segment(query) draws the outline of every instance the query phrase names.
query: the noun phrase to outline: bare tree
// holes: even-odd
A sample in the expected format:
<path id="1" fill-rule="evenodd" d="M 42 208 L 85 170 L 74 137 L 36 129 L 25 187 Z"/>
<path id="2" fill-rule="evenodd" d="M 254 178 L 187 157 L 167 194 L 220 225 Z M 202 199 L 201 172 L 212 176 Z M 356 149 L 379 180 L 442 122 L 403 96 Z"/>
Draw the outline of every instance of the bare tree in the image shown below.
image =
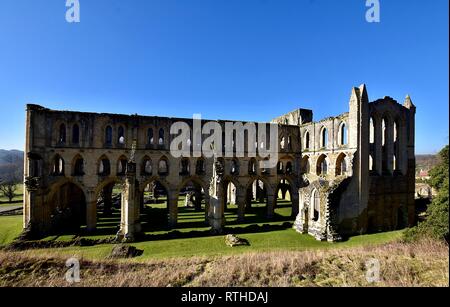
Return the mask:
<path id="1" fill-rule="evenodd" d="M 13 180 L 5 181 L 0 180 L 0 190 L 7 199 L 8 197 L 9 203 L 12 203 L 13 200 L 16 195 L 15 193 L 17 189 L 17 185 Z"/>

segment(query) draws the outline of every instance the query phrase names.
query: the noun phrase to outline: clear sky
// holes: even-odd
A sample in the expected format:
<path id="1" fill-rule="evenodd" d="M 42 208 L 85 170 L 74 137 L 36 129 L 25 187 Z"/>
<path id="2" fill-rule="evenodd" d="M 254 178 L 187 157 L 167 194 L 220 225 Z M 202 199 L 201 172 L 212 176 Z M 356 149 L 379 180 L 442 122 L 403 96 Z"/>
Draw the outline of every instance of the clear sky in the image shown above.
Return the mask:
<path id="1" fill-rule="evenodd" d="M 408 93 L 417 107 L 416 153 L 434 153 L 449 142 L 448 0 L 381 0 L 381 23 L 368 23 L 365 19 L 366 9 L 364 0 L 79 0 L 81 7 L 81 23 L 66 23 L 65 0 L 0 0 L 0 149 L 23 149 L 25 103 L 36 103 L 50 108 L 115 113 L 191 117 L 195 113 L 201 113 L 203 118 L 266 121 L 299 107 L 314 109 L 315 120 L 347 111 L 351 88 L 366 82 L 370 100 L 390 96 L 402 102 Z"/>

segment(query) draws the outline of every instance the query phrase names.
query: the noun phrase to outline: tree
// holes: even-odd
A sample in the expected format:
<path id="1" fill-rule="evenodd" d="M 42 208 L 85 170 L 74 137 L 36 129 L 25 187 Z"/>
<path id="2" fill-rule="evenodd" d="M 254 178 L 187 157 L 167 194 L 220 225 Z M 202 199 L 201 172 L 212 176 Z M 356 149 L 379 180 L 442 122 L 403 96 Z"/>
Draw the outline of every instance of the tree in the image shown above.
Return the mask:
<path id="1" fill-rule="evenodd" d="M 430 171 L 430 185 L 438 191 L 437 195 L 429 206 L 426 212 L 427 217 L 425 221 L 421 223 L 416 227 L 412 228 L 405 233 L 405 238 L 408 240 L 413 240 L 423 236 L 439 239 L 449 240 L 449 147 L 448 145 L 440 151 L 439 156 L 440 160 L 439 164 Z"/>
<path id="2" fill-rule="evenodd" d="M 3 194 L 4 196 L 8 198 L 10 204 L 12 201 L 14 199 L 16 190 L 17 190 L 17 186 L 15 182 L 11 180 L 7 181 L 1 181 L 0 179 L 0 190 Z"/>

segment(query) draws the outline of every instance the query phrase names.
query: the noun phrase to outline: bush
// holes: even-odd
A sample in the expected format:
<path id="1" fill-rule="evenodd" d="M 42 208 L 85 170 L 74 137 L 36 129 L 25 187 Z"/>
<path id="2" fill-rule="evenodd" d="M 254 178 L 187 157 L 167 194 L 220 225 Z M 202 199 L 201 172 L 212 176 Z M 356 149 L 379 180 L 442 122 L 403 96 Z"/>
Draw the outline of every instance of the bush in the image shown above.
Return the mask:
<path id="1" fill-rule="evenodd" d="M 417 226 L 406 231 L 403 238 L 408 241 L 416 240 L 423 237 L 427 237 L 449 241 L 449 146 L 447 145 L 439 154 L 440 162 L 430 173 L 431 177 L 430 182 L 431 185 L 438 190 L 438 195 L 433 200 L 426 212 L 427 217 L 425 221 L 421 223 Z"/>

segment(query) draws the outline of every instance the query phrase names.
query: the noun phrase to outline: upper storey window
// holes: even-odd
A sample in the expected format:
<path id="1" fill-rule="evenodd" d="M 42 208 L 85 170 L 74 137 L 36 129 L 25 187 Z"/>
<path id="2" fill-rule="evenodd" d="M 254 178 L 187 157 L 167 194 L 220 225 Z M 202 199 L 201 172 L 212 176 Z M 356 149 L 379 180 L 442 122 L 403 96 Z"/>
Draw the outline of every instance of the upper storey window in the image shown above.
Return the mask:
<path id="1" fill-rule="evenodd" d="M 118 144 L 122 145 L 125 144 L 125 136 L 124 129 L 121 125 L 118 130 Z"/>
<path id="2" fill-rule="evenodd" d="M 347 145 L 348 143 L 348 131 L 347 127 L 345 123 L 343 123 L 340 128 L 340 145 Z"/>
<path id="3" fill-rule="evenodd" d="M 325 128 L 322 128 L 321 135 L 321 140 L 320 140 L 321 142 L 320 147 L 322 148 L 326 148 L 328 145 L 328 132 L 327 128 L 323 127 Z"/>
<path id="4" fill-rule="evenodd" d="M 66 143 L 66 126 L 65 124 L 61 124 L 59 128 L 59 134 L 58 143 L 62 144 Z"/>
<path id="5" fill-rule="evenodd" d="M 304 149 L 306 150 L 310 149 L 310 135 L 308 131 L 305 134 Z"/>
<path id="6" fill-rule="evenodd" d="M 151 128 L 149 128 L 147 134 L 147 141 L 148 145 L 152 145 L 154 142 L 154 136 L 153 129 Z"/>
<path id="7" fill-rule="evenodd" d="M 75 124 L 72 129 L 72 143 L 75 144 L 79 144 L 80 140 L 80 132 L 78 124 Z"/>
<path id="8" fill-rule="evenodd" d="M 369 140 L 370 144 L 374 144 L 375 142 L 375 132 L 374 121 L 372 117 L 370 118 L 369 129 L 369 138 L 370 138 Z"/>
<path id="9" fill-rule="evenodd" d="M 158 144 L 160 145 L 164 145 L 164 129 L 161 128 L 159 131 L 159 135 Z"/>
<path id="10" fill-rule="evenodd" d="M 112 128 L 111 126 L 107 126 L 105 130 L 105 144 L 110 146 L 111 144 L 112 146 Z"/>

